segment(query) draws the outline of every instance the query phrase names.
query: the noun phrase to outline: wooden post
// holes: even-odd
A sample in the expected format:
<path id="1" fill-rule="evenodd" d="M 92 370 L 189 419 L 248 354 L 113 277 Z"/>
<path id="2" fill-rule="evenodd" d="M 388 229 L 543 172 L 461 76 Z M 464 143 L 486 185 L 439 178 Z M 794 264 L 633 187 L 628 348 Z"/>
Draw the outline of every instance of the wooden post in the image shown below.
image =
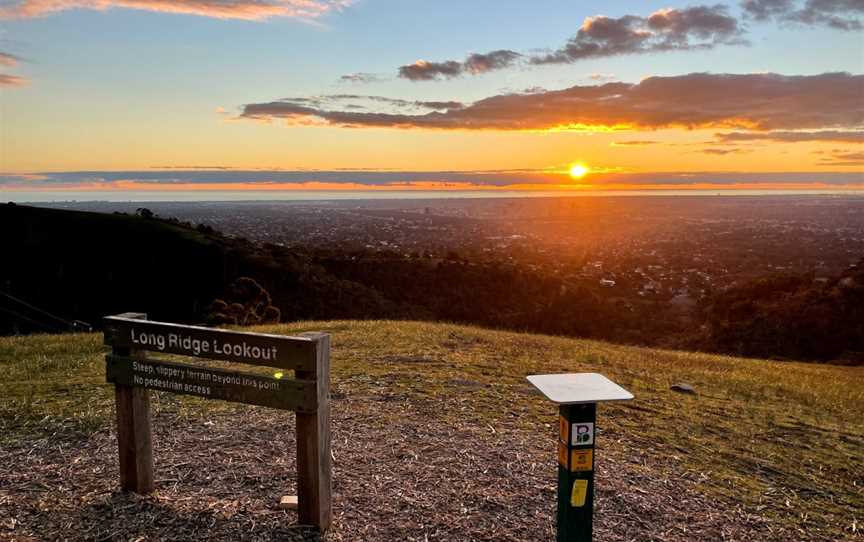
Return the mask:
<path id="1" fill-rule="evenodd" d="M 115 396 L 120 479 L 122 489 L 146 495 L 154 490 L 154 480 L 149 398 L 149 392 L 146 388 L 115 384 Z M 112 355 L 146 358 L 146 351 L 125 347 L 112 346 Z M 126 313 L 124 317 L 147 320 L 146 314 L 138 313 Z"/>
<path id="2" fill-rule="evenodd" d="M 329 386 L 330 374 L 330 336 L 322 333 L 307 333 L 303 336 L 315 339 L 316 370 L 296 370 L 296 379 L 316 381 L 317 408 L 312 412 L 298 411 L 296 415 L 298 513 L 299 524 L 316 526 L 322 532 L 327 530 L 331 523 L 331 488 L 332 484 L 331 473 L 330 394 Z"/>

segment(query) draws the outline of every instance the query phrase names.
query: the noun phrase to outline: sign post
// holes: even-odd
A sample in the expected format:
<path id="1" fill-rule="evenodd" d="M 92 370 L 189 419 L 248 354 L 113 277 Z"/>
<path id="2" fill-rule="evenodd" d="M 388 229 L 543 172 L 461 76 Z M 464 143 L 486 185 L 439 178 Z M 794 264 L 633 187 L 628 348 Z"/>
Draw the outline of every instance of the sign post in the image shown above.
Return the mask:
<path id="1" fill-rule="evenodd" d="M 557 542 L 591 542 L 593 535 L 593 512 L 596 421 L 596 407 L 598 402 L 634 399 L 633 395 L 602 375 L 595 373 L 533 375 L 526 378 L 550 400 L 559 405 L 558 476 Z"/>
<path id="2" fill-rule="evenodd" d="M 104 318 L 104 342 L 113 349 L 106 357 L 106 379 L 115 385 L 118 445 L 121 488 L 146 495 L 154 490 L 154 483 L 149 402 L 149 389 L 296 411 L 298 515 L 300 524 L 311 525 L 324 532 L 330 525 L 332 516 L 331 503 L 330 400 L 329 386 L 330 336 L 322 333 L 307 333 L 296 336 L 261 334 L 149 321 L 141 313 L 127 313 Z M 146 352 L 153 352 L 231 361 L 295 371 L 295 379 L 285 378 L 280 370 L 271 376 L 226 370 L 149 358 Z"/>

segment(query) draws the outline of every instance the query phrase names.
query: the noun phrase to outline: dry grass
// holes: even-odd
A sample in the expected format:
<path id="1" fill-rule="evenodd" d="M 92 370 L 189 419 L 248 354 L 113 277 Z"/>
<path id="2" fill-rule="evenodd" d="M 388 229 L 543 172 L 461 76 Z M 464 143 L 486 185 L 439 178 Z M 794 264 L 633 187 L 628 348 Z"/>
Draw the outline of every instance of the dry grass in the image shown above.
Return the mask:
<path id="1" fill-rule="evenodd" d="M 261 329 L 283 333 L 317 329 L 333 333 L 333 419 L 336 521 L 326 540 L 348 541 L 457 540 L 550 540 L 554 538 L 555 409 L 534 392 L 524 377 L 537 372 L 602 372 L 635 393 L 635 402 L 604 405 L 599 409 L 597 540 L 862 540 L 864 500 L 864 369 L 775 362 L 626 347 L 596 342 L 410 322 L 312 322 Z M 0 339 L 0 464 L 14 466 L 0 471 L 0 539 L 313 540 L 311 533 L 289 527 L 297 518 L 272 506 L 294 486 L 293 419 L 290 413 L 156 393 L 153 410 L 159 492 L 145 499 L 117 493 L 111 391 L 105 383 L 99 334 Z M 680 395 L 668 389 L 679 380 L 695 385 L 699 396 Z"/>

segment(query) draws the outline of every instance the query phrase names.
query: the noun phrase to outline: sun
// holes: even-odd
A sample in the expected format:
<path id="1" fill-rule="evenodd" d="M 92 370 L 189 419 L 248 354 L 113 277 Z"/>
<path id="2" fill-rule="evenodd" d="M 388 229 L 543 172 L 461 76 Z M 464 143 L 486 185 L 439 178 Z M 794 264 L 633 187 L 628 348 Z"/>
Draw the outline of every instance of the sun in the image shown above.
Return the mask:
<path id="1" fill-rule="evenodd" d="M 586 176 L 590 172 L 589 168 L 585 165 L 581 163 L 576 163 L 570 166 L 569 173 L 570 177 L 574 179 L 580 179 Z"/>

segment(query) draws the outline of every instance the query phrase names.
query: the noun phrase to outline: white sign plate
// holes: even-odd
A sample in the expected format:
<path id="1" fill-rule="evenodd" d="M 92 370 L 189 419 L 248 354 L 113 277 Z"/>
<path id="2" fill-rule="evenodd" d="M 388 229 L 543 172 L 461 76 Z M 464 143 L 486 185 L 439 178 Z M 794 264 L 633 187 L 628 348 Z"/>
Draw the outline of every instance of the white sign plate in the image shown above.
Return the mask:
<path id="1" fill-rule="evenodd" d="M 545 395 L 551 401 L 558 404 L 578 404 L 610 401 L 629 400 L 634 398 L 633 394 L 613 382 L 601 374 L 595 373 L 572 373 L 564 374 L 531 375 L 526 378 Z"/>

